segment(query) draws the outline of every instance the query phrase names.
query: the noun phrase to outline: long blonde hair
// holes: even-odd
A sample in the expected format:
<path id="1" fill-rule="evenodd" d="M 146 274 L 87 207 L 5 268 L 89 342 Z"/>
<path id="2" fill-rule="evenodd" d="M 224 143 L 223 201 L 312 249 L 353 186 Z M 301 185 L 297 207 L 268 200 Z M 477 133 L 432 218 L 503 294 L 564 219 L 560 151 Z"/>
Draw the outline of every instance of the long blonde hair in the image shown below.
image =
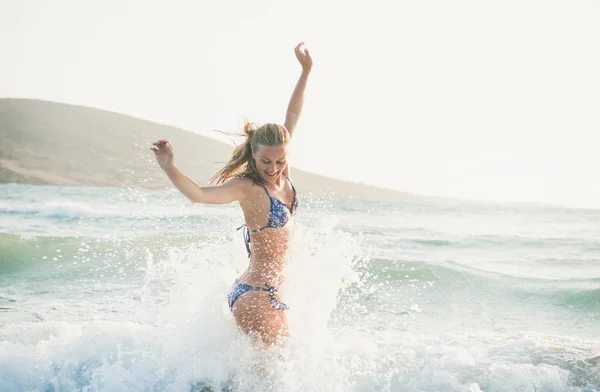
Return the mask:
<path id="1" fill-rule="evenodd" d="M 230 159 L 221 170 L 220 170 L 211 178 L 210 183 L 216 182 L 217 185 L 225 182 L 232 177 L 248 177 L 258 183 L 262 183 L 253 155 L 259 149 L 259 145 L 275 146 L 286 145 L 290 140 L 290 135 L 288 131 L 284 126 L 272 123 L 265 124 L 259 127 L 254 123 L 246 122 L 244 126 L 244 133 L 238 136 L 245 136 L 244 141 L 235 148 Z"/>

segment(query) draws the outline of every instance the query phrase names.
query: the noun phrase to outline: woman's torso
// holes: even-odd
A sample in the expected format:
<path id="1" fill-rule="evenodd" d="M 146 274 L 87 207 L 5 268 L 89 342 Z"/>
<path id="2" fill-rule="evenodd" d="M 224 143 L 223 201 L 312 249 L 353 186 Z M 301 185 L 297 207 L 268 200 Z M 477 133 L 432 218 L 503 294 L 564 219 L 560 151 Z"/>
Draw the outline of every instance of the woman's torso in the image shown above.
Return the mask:
<path id="1" fill-rule="evenodd" d="M 294 233 L 293 220 L 297 207 L 297 196 L 292 184 L 288 179 L 282 176 L 278 187 L 253 183 L 248 192 L 248 196 L 240 202 L 244 215 L 250 241 L 249 249 L 250 253 L 248 269 L 241 275 L 238 281 L 255 286 L 264 286 L 265 282 L 280 287 L 285 278 L 284 270 L 290 250 L 290 243 Z"/>

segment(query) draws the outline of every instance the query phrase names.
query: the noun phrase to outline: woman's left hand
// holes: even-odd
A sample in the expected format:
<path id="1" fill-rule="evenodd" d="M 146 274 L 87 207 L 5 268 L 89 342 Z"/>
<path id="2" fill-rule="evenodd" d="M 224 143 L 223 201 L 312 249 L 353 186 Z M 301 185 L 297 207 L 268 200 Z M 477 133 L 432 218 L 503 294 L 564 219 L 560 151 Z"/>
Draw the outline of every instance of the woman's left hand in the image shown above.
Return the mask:
<path id="1" fill-rule="evenodd" d="M 313 63 L 312 59 L 309 53 L 308 49 L 304 48 L 304 42 L 300 42 L 295 48 L 295 54 L 303 69 L 306 70 L 311 70 Z"/>

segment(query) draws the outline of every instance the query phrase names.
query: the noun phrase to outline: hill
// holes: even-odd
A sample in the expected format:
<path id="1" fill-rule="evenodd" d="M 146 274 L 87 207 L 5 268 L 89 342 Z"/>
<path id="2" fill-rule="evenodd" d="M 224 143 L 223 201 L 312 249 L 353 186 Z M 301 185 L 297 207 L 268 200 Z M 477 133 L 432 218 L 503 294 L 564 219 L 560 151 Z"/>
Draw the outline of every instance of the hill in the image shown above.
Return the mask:
<path id="1" fill-rule="evenodd" d="M 203 186 L 229 157 L 232 151 L 232 146 L 199 134 L 117 113 L 92 108 L 38 100 L 5 98 L 0 100 L 0 183 L 12 183 L 128 187 L 160 188 L 171 186 L 167 178 L 158 167 L 149 148 L 153 141 L 163 138 L 169 139 L 174 146 L 177 166 L 185 173 Z M 321 196 L 350 197 L 369 200 L 441 201 L 441 198 L 427 197 L 338 180 L 294 169 L 294 183 L 301 192 Z"/>

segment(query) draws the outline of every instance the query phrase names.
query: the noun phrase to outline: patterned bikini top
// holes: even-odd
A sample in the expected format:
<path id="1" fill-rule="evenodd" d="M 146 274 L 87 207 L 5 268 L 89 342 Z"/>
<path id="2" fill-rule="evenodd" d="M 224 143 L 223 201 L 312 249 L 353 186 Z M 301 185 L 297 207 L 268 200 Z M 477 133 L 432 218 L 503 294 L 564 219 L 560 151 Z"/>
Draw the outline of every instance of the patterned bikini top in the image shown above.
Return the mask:
<path id="1" fill-rule="evenodd" d="M 289 181 L 294 193 L 294 199 L 290 210 L 284 202 L 270 195 L 268 190 L 264 184 L 261 184 L 270 199 L 270 213 L 267 225 L 258 229 L 249 230 L 250 233 L 262 231 L 267 228 L 283 228 L 287 223 L 290 216 L 294 216 L 297 210 L 298 202 L 296 195 L 296 191 L 293 185 L 287 176 L 283 176 Z"/>
<path id="2" fill-rule="evenodd" d="M 238 230 L 245 226 L 244 236 L 249 257 L 250 255 L 250 233 L 260 232 L 268 228 L 283 228 L 289 220 L 290 216 L 295 216 L 298 206 L 298 201 L 296 191 L 290 179 L 284 175 L 285 178 L 289 181 L 294 193 L 294 199 L 290 210 L 283 201 L 271 196 L 268 190 L 264 184 L 261 185 L 267 194 L 270 200 L 270 206 L 269 219 L 266 226 L 257 229 L 249 230 L 246 224 L 239 227 Z"/>

